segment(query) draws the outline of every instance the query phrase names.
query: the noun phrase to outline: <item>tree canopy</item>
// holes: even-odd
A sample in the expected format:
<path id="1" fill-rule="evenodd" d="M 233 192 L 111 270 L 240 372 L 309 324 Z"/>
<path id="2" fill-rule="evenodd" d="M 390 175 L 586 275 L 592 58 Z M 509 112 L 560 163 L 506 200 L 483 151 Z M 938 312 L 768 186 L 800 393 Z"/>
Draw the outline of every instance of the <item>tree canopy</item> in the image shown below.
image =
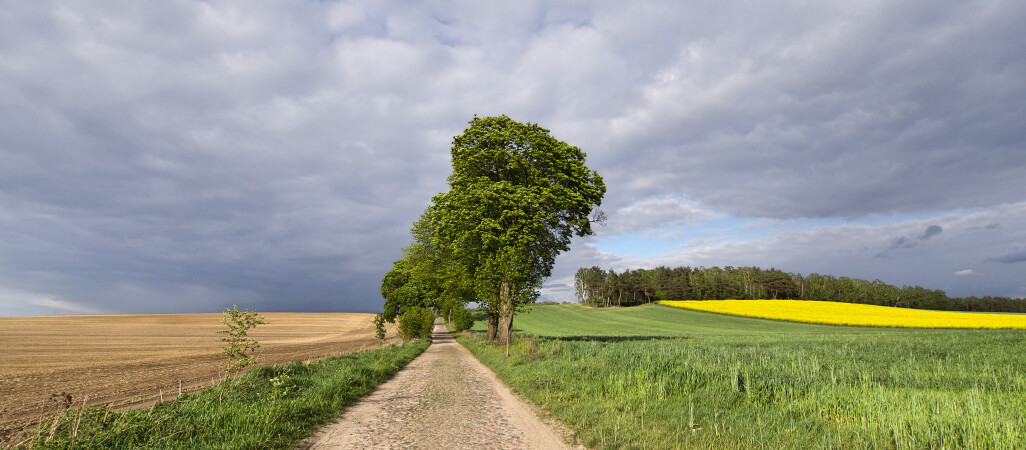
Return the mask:
<path id="1" fill-rule="evenodd" d="M 390 304 L 422 303 L 475 300 L 487 306 L 489 313 L 489 338 L 508 344 L 514 315 L 518 308 L 535 300 L 543 280 L 550 275 L 556 256 L 567 249 L 573 237 L 592 235 L 591 218 L 607 190 L 601 177 L 585 165 L 585 152 L 555 138 L 537 124 L 520 123 L 504 115 L 496 117 L 474 117 L 461 135 L 454 137 L 451 153 L 453 171 L 448 179 L 450 189 L 433 197 L 432 204 L 414 227 L 414 241 L 404 252 L 404 257 L 383 280 L 382 293 L 386 300 L 386 317 L 391 313 Z"/>
<path id="2" fill-rule="evenodd" d="M 569 248 L 572 237 L 592 234 L 590 216 L 605 194 L 605 186 L 600 176 L 585 166 L 585 152 L 553 137 L 537 124 L 517 122 L 505 116 L 472 119 L 463 134 L 454 138 L 451 154 L 453 171 L 448 179 L 451 190 L 433 197 L 435 213 L 433 217 L 434 242 L 461 263 L 465 272 L 473 279 L 479 300 L 488 305 L 492 318 L 501 320 L 499 342 L 508 344 L 512 327 L 512 318 L 517 308 L 536 299 L 543 279 L 550 275 L 556 256 Z"/>
<path id="3" fill-rule="evenodd" d="M 383 319 L 393 323 L 397 317 L 414 308 L 431 308 L 444 315 L 457 306 L 461 306 L 473 299 L 474 294 L 465 276 L 460 271 L 460 266 L 433 243 L 430 219 L 433 209 L 429 207 L 415 223 L 411 231 L 414 240 L 403 250 L 403 258 L 395 262 L 392 269 L 387 272 L 382 281 L 381 293 L 385 301 Z"/>

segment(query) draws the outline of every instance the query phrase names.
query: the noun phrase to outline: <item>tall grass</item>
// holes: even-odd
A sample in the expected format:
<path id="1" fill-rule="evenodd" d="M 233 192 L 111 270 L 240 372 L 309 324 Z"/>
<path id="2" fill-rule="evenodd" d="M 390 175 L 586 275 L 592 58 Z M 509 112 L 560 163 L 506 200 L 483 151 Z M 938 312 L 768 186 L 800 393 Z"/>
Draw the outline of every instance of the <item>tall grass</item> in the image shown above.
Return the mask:
<path id="1" fill-rule="evenodd" d="M 237 378 L 193 394 L 186 394 L 174 401 L 156 404 L 152 408 L 119 412 L 98 408 L 70 411 L 37 427 L 28 444 L 33 448 L 288 448 L 340 414 L 342 410 L 386 380 L 427 348 L 429 341 L 423 340 L 408 344 L 352 353 L 323 359 L 306 364 L 298 362 L 254 369 Z"/>
<path id="2" fill-rule="evenodd" d="M 1020 448 L 1026 444 L 1026 345 L 1026 332 L 1019 330 L 916 330 L 808 325 L 726 316 L 661 306 L 614 310 L 591 310 L 575 306 L 544 306 L 517 317 L 520 327 L 534 334 L 517 340 L 508 359 L 473 332 L 459 339 L 508 383 L 575 430 L 580 440 L 588 446 L 605 448 Z"/>

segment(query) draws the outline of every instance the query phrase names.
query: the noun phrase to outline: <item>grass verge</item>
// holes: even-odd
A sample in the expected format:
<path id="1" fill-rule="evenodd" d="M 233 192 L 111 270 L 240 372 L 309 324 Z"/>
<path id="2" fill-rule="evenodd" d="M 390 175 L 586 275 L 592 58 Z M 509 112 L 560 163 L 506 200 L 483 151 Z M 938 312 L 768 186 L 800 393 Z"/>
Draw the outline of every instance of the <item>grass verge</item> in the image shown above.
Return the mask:
<path id="1" fill-rule="evenodd" d="M 512 387 L 572 428 L 583 445 L 601 448 L 1019 448 L 1026 440 L 1026 341 L 1023 330 L 929 330 L 810 325 L 720 315 L 658 305 L 616 310 L 589 309 L 575 306 L 535 306 L 529 314 L 517 315 L 518 327 L 533 334 L 516 338 L 509 357 L 482 340 L 481 324 L 457 339 Z"/>
<path id="2" fill-rule="evenodd" d="M 38 425 L 26 445 L 36 448 L 288 448 L 340 414 L 342 410 L 389 378 L 427 348 L 429 341 L 421 340 L 407 344 L 325 358 L 307 364 L 296 362 L 284 365 L 260 367 L 211 388 L 145 409 L 117 412 L 101 408 L 73 409 L 56 418 Z"/>

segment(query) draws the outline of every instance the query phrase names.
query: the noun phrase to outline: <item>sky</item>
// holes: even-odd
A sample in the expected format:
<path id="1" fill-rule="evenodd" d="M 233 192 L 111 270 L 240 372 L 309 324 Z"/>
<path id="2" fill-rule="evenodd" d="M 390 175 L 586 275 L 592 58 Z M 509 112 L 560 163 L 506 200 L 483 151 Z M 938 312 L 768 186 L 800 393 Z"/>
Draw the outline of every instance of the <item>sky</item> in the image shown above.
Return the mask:
<path id="1" fill-rule="evenodd" d="M 749 266 L 851 277 L 945 290 L 951 296 L 1026 296 L 1026 18 L 1026 3 L 1019 0 L 746 2 L 732 0 L 644 2 L 161 1 L 3 1 L 0 10 L 0 316 L 71 314 L 217 312 L 232 304 L 260 311 L 380 311 L 380 280 L 410 240 L 409 228 L 435 195 L 447 189 L 451 141 L 476 116 L 502 115 L 539 125 L 587 154 L 587 165 L 605 178 L 607 223 L 560 255 L 540 299 L 572 302 L 573 273 L 581 266 L 620 270 L 661 266 Z"/>

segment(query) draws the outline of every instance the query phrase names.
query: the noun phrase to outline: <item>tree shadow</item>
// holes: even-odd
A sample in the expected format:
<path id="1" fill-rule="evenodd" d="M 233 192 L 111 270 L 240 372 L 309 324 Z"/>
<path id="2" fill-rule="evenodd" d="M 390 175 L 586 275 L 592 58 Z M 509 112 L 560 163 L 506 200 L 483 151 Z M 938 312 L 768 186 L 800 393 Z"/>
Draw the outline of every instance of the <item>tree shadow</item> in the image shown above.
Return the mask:
<path id="1" fill-rule="evenodd" d="M 691 339 L 690 337 L 684 336 L 593 336 L 589 335 L 569 336 L 551 336 L 539 335 L 535 337 L 547 340 L 559 341 L 576 342 L 590 341 L 597 342 L 624 342 L 641 341 L 664 340 L 670 340 Z"/>

